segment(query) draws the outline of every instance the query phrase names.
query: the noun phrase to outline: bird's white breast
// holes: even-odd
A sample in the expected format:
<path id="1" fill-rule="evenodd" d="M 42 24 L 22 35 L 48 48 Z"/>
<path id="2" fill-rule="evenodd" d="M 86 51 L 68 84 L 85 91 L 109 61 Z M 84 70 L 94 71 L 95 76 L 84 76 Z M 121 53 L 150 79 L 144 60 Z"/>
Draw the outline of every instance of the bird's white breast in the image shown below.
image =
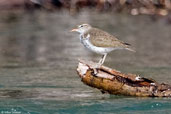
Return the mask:
<path id="1" fill-rule="evenodd" d="M 100 54 L 105 54 L 110 52 L 114 50 L 114 48 L 100 47 L 95 46 L 91 43 L 89 39 L 90 37 L 89 33 L 86 37 L 87 38 L 83 38 L 82 34 L 81 36 L 80 34 L 80 40 L 81 42 L 84 46 L 85 47 L 92 51 L 97 53 Z"/>

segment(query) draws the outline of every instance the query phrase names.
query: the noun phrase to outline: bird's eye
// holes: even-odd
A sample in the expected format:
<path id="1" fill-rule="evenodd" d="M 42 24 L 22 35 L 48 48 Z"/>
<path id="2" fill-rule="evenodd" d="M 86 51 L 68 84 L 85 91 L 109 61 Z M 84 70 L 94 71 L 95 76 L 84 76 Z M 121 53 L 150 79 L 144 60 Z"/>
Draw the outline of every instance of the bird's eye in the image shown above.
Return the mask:
<path id="1" fill-rule="evenodd" d="M 82 25 L 80 25 L 80 28 L 84 26 Z"/>

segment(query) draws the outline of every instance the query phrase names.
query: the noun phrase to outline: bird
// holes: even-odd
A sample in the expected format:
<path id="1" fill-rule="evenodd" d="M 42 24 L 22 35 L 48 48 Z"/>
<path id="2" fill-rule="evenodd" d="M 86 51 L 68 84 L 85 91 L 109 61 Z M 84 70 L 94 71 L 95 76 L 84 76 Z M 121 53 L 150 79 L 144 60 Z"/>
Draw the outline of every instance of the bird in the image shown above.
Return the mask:
<path id="1" fill-rule="evenodd" d="M 98 67 L 100 67 L 104 62 L 106 58 L 107 54 L 114 50 L 125 49 L 134 52 L 136 51 L 132 49 L 130 44 L 128 43 L 126 43 L 118 39 L 114 36 L 107 32 L 98 28 L 93 27 L 89 24 L 80 24 L 75 28 L 70 31 L 72 32 L 76 32 L 80 34 L 80 42 L 87 48 L 91 51 L 96 53 L 102 55 L 102 57 L 99 61 L 98 63 Z"/>

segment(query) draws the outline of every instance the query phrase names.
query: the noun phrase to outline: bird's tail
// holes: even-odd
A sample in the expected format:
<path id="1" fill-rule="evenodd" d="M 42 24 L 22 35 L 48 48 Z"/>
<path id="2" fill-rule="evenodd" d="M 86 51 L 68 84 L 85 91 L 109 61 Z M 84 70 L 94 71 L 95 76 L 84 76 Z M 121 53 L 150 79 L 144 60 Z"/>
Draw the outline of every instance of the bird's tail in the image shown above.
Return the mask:
<path id="1" fill-rule="evenodd" d="M 133 52 L 137 52 L 135 50 L 131 48 L 131 44 L 123 42 L 125 43 L 123 43 L 125 48 L 125 49 Z"/>
<path id="2" fill-rule="evenodd" d="M 125 49 L 133 52 L 137 52 L 135 50 L 128 47 L 129 48 L 125 48 Z"/>

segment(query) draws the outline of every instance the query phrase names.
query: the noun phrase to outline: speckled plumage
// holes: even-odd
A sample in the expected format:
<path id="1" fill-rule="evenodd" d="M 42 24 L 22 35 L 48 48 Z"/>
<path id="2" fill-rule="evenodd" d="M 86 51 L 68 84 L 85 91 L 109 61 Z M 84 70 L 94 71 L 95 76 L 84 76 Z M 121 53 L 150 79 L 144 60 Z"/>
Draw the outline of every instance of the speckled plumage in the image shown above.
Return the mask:
<path id="1" fill-rule="evenodd" d="M 84 46 L 85 47 L 94 52 L 100 54 L 104 55 L 105 54 L 110 52 L 114 50 L 114 48 L 108 47 L 101 47 L 93 45 L 90 40 L 91 37 L 86 36 L 86 39 L 84 34 L 84 36 L 80 35 L 80 40 L 81 42 Z"/>
<path id="2" fill-rule="evenodd" d="M 128 48 L 128 45 L 127 45 L 123 42 L 119 40 L 114 36 L 104 31 L 97 28 L 93 28 L 89 29 L 84 35 L 87 36 L 89 33 L 90 37 L 90 42 L 95 46 L 99 47 L 103 47 L 118 48 Z"/>
<path id="3" fill-rule="evenodd" d="M 104 64 L 103 63 L 108 53 L 114 50 L 119 49 L 126 49 L 130 51 L 135 51 L 130 48 L 130 44 L 126 43 L 123 42 L 119 40 L 114 36 L 104 31 L 97 28 L 95 28 L 88 24 L 81 24 L 83 25 L 79 25 L 76 29 L 71 30 L 74 31 L 79 32 L 80 34 L 80 40 L 81 42 L 84 46 L 85 47 L 92 51 L 103 55 L 103 57 L 99 62 L 100 64 Z"/>

